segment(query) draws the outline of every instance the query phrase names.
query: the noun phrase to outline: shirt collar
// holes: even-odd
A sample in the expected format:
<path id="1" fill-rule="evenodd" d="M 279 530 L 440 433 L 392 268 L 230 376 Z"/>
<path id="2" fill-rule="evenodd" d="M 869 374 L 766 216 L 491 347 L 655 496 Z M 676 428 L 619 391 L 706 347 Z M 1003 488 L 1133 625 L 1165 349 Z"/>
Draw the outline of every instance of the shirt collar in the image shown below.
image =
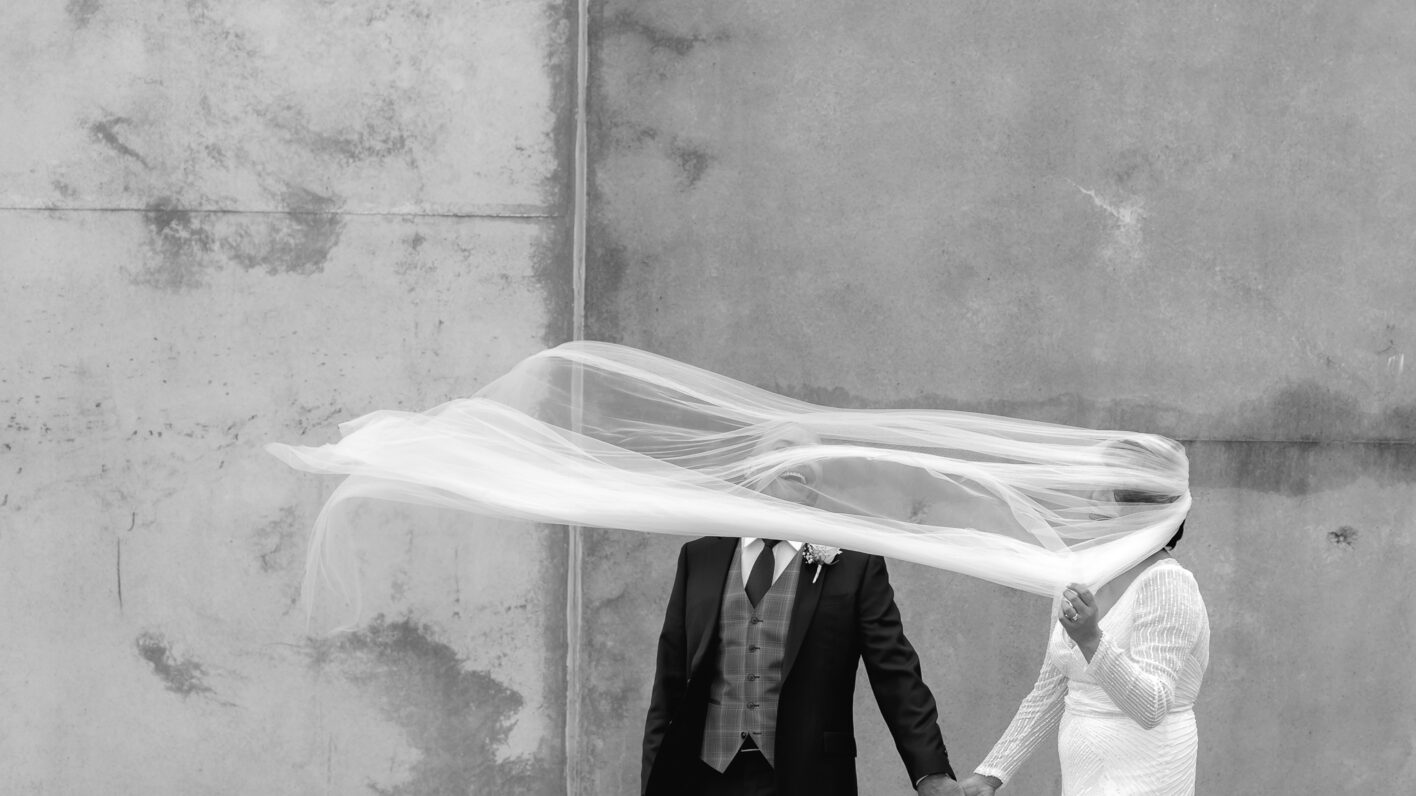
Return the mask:
<path id="1" fill-rule="evenodd" d="M 804 543 L 799 541 L 782 540 L 792 548 L 794 552 L 800 552 L 801 549 Z M 744 549 L 753 543 L 761 540 L 757 537 L 743 537 L 742 542 Z"/>

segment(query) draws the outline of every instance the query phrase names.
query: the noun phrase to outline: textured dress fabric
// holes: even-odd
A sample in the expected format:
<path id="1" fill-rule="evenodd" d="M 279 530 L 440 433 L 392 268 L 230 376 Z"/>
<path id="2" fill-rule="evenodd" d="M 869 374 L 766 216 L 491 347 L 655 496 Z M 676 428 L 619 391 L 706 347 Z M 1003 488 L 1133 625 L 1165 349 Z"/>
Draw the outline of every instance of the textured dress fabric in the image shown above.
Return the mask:
<path id="1" fill-rule="evenodd" d="M 1194 793 L 1198 737 L 1193 709 L 1209 659 L 1209 621 L 1199 589 L 1191 573 L 1172 559 L 1163 559 L 1139 574 L 1101 620 L 1102 640 L 1090 663 L 1060 627 L 1054 625 L 1040 675 L 1007 729 L 977 771 L 1007 782 L 1052 730 L 1057 728 L 1063 796 L 1187 796 Z"/>

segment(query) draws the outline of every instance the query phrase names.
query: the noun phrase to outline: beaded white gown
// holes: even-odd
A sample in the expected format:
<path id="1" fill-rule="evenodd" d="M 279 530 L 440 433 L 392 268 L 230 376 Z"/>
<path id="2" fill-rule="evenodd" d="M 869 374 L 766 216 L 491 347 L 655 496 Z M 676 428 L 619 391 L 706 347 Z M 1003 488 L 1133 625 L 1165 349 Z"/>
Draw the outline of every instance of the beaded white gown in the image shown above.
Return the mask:
<path id="1" fill-rule="evenodd" d="M 1190 796 L 1195 793 L 1197 730 L 1193 709 L 1208 662 L 1210 629 L 1206 610 L 1193 575 L 1173 559 L 1162 559 L 1138 575 L 1100 622 L 1103 638 L 1090 664 L 1060 626 L 1054 624 L 1040 675 L 1009 726 L 977 771 L 1007 782 L 1044 739 L 1057 727 L 1063 796 Z"/>

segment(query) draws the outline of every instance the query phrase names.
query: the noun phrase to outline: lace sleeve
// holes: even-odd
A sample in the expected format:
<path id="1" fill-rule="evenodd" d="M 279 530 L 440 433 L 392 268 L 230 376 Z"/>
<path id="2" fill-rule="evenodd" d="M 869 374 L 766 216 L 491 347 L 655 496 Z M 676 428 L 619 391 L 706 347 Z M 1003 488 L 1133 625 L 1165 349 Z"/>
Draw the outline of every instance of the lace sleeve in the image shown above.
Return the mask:
<path id="1" fill-rule="evenodd" d="M 1192 653 L 1202 631 L 1204 608 L 1192 575 L 1182 570 L 1168 568 L 1138 584 L 1134 622 L 1129 647 L 1121 647 L 1104 635 L 1088 667 L 1088 672 L 1122 711 L 1145 729 L 1152 729 L 1161 722 L 1174 704 L 1176 685 L 1187 656 Z"/>
<path id="2" fill-rule="evenodd" d="M 1023 700 L 1009 725 L 980 766 L 975 769 L 978 774 L 996 777 L 1006 783 L 1058 724 L 1064 708 L 1064 700 L 1067 690 L 1067 679 L 1062 669 L 1055 664 L 1049 651 L 1045 658 L 1039 675 L 1031 691 Z"/>

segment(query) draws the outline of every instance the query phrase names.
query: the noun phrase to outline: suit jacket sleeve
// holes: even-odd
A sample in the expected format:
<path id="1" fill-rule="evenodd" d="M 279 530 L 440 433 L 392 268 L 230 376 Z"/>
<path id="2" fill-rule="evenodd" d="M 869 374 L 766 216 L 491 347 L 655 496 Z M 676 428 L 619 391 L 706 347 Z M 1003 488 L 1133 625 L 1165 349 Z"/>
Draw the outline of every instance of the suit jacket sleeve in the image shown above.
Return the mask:
<path id="1" fill-rule="evenodd" d="M 685 599 L 687 575 L 687 546 L 680 549 L 675 578 L 658 643 L 656 666 L 644 735 L 641 780 L 641 792 L 647 789 L 654 761 L 662 746 L 671 720 L 686 689 L 688 657 L 685 618 Z"/>
<path id="2" fill-rule="evenodd" d="M 955 778 L 937 723 L 938 715 L 934 697 L 922 678 L 919 658 L 904 633 L 899 611 L 895 603 L 884 559 L 873 555 L 867 561 L 858 600 L 859 630 L 863 660 L 874 695 L 910 777 L 911 786 L 926 775 L 941 773 Z"/>

